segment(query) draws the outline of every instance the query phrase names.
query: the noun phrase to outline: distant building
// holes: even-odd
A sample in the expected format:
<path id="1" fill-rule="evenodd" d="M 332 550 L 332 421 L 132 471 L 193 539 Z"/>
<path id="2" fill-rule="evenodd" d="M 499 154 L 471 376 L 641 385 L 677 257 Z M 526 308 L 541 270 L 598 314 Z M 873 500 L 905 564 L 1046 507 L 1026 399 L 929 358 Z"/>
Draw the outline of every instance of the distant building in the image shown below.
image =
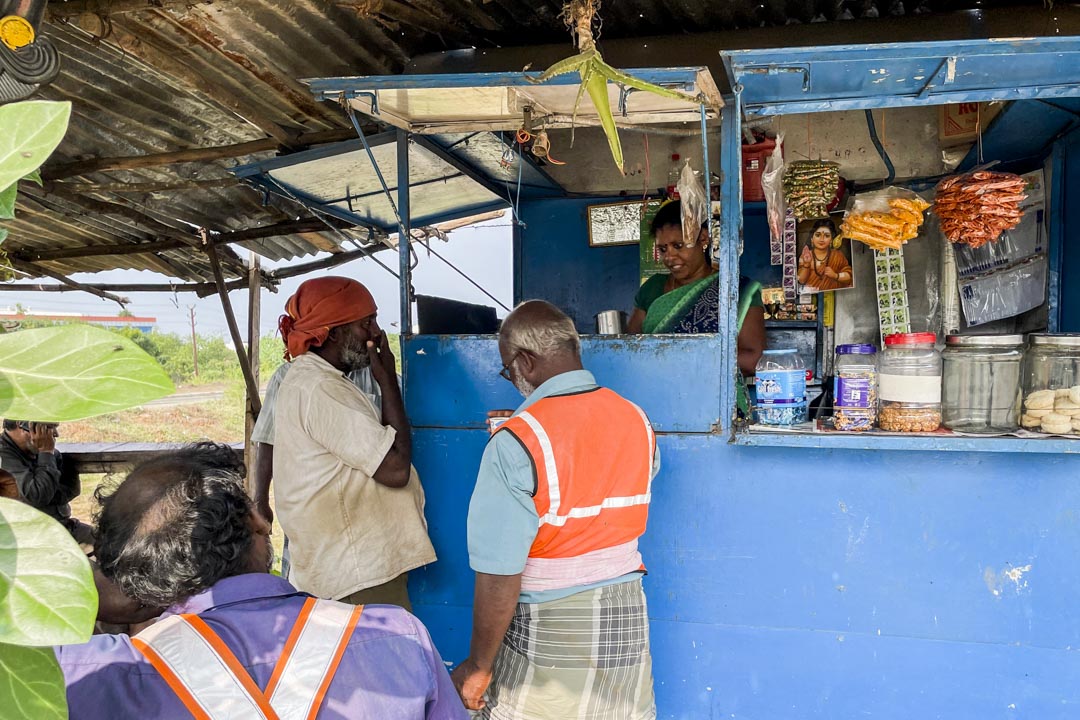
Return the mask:
<path id="1" fill-rule="evenodd" d="M 8 325 L 28 321 L 63 322 L 76 322 L 92 324 L 108 328 L 133 328 L 143 333 L 149 333 L 153 330 L 156 323 L 156 317 L 124 316 L 105 316 L 58 312 L 51 313 L 37 312 L 31 310 L 23 311 L 8 308 L 0 310 L 0 324 Z"/>

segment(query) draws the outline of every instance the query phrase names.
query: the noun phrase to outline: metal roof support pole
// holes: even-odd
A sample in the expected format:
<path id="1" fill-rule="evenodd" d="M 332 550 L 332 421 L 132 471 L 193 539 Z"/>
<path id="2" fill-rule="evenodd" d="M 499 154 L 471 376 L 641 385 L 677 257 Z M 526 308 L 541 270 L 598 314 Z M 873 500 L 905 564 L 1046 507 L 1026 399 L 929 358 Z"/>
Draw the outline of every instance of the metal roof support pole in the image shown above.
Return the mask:
<path id="1" fill-rule="evenodd" d="M 409 133 L 399 129 L 397 133 L 397 189 L 398 195 L 397 212 L 399 224 L 398 240 L 400 287 L 400 329 L 402 337 L 410 336 L 412 332 L 410 305 L 412 294 L 410 253 L 411 241 L 411 228 L 409 149 Z"/>
<path id="2" fill-rule="evenodd" d="M 203 242 L 203 247 L 210 262 L 220 300 L 246 385 L 246 389 L 252 411 L 256 416 L 261 410 L 261 403 L 258 386 L 256 382 L 245 346 L 244 339 L 240 332 L 226 286 L 216 248 L 209 240 L 207 231 L 203 229 L 201 233 Z"/>
<path id="3" fill-rule="evenodd" d="M 722 290 L 719 303 L 721 366 L 719 409 L 720 430 L 732 431 L 735 414 L 736 396 L 736 382 L 743 382 L 738 366 L 736 310 L 738 299 L 739 248 L 741 244 L 743 216 L 742 204 L 741 141 L 741 88 L 736 84 L 734 96 L 726 101 L 721 111 L 721 217 L 720 250 L 718 262 Z"/>

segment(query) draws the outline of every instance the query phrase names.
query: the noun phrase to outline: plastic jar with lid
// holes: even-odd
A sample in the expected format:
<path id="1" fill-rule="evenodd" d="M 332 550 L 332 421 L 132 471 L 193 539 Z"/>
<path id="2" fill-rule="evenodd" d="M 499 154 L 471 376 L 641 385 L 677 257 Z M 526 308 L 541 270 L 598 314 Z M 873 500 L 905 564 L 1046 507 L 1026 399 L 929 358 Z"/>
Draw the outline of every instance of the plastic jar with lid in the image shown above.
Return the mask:
<path id="1" fill-rule="evenodd" d="M 837 430 L 861 432 L 871 429 L 876 422 L 878 407 L 878 370 L 876 350 L 872 344 L 845 344 L 837 346 L 834 370 L 834 426 Z"/>
<path id="2" fill-rule="evenodd" d="M 943 353 L 942 424 L 952 430 L 969 433 L 999 433 L 1015 431 L 1019 427 L 1021 362 L 1023 357 L 1023 335 L 948 335 Z"/>
<path id="3" fill-rule="evenodd" d="M 804 364 L 795 349 L 771 349 L 764 351 L 756 366 L 755 383 L 757 398 L 756 414 L 758 423 L 769 425 L 788 426 L 807 421 L 808 408 L 806 394 L 806 377 Z"/>
<path id="4" fill-rule="evenodd" d="M 879 427 L 883 430 L 898 432 L 932 432 L 941 425 L 942 357 L 935 347 L 936 337 L 934 333 L 901 333 L 886 336 L 884 342 L 885 348 L 879 360 Z"/>
<path id="5" fill-rule="evenodd" d="M 1073 423 L 1080 427 L 1080 334 L 1030 334 L 1028 338 L 1029 344 L 1023 360 L 1022 375 L 1023 407 L 1020 422 L 1023 428 L 1051 434 L 1073 434 L 1078 433 Z"/>

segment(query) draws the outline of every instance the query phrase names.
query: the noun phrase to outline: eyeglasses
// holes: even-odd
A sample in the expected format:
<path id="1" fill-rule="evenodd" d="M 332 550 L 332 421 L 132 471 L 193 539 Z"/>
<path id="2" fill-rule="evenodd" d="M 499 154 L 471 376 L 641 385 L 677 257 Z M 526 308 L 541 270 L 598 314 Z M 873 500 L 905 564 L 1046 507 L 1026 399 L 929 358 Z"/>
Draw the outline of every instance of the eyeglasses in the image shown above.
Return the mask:
<path id="1" fill-rule="evenodd" d="M 521 351 L 518 351 L 513 354 L 509 362 L 503 365 L 501 370 L 499 371 L 499 375 L 506 380 L 512 382 L 510 375 L 510 369 L 518 356 L 520 355 Z"/>

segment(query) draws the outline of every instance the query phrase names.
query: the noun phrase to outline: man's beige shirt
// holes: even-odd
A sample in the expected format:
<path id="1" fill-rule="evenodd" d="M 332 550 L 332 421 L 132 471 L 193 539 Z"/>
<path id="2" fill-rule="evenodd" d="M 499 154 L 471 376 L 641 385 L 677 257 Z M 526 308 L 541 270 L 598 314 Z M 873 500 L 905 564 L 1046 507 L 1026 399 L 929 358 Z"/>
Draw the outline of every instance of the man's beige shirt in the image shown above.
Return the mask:
<path id="1" fill-rule="evenodd" d="M 290 580 L 297 588 L 322 598 L 339 599 L 357 591 L 383 584 L 403 573 L 436 560 L 423 514 L 424 494 L 414 467 L 408 484 L 403 488 L 388 488 L 372 478 L 393 443 L 397 431 L 383 424 L 369 399 L 339 371 L 313 352 L 296 357 L 278 392 L 275 411 L 274 476 L 276 514 L 290 542 Z"/>

